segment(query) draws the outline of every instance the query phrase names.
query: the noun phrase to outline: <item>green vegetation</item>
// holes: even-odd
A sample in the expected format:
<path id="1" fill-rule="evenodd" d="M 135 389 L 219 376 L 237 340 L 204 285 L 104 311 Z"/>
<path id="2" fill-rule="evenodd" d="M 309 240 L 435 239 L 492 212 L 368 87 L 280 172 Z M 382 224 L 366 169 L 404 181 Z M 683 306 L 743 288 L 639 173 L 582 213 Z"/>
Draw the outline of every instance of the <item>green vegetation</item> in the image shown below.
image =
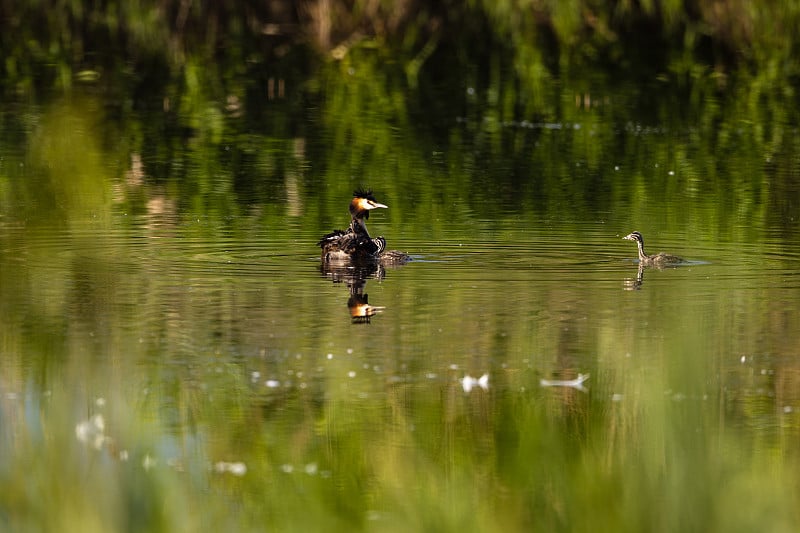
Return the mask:
<path id="1" fill-rule="evenodd" d="M 432 75 L 429 61 L 440 54 L 446 56 L 450 78 L 491 77 L 492 65 L 499 61 L 508 64 L 533 108 L 543 106 L 551 79 L 581 82 L 587 69 L 607 79 L 648 83 L 660 78 L 692 92 L 697 82 L 712 82 L 718 90 L 740 82 L 754 85 L 756 99 L 779 95 L 790 99 L 789 83 L 800 75 L 795 29 L 800 21 L 800 8 L 794 2 L 769 2 L 760 6 L 744 1 L 643 2 L 557 1 L 531 2 L 516 0 L 489 1 L 473 0 L 458 6 L 448 2 L 287 2 L 191 2 L 163 1 L 83 3 L 58 0 L 38 0 L 19 5 L 4 4 L 0 9 L 3 30 L 0 45 L 5 61 L 0 67 L 5 92 L 34 95 L 52 88 L 68 89 L 77 83 L 92 83 L 116 90 L 120 98 L 140 99 L 143 95 L 168 96 L 176 90 L 191 92 L 198 73 L 202 85 L 219 97 L 235 94 L 243 79 L 286 79 L 290 84 L 308 76 L 310 64 L 340 59 L 360 47 L 380 48 L 390 53 L 396 72 L 404 72 L 413 87 L 420 76 Z"/>
<path id="2" fill-rule="evenodd" d="M 19 531 L 754 531 L 794 531 L 798 522 L 800 408 L 796 301 L 798 124 L 798 6 L 788 2 L 565 1 L 371 2 L 37 1 L 0 7 L 0 305 L 0 530 Z M 369 221 L 391 244 L 427 258 L 367 283 L 371 304 L 388 306 L 369 326 L 348 324 L 346 287 L 319 274 L 314 244 L 317 235 L 346 223 L 345 200 L 363 183 L 391 207 Z M 646 273 L 642 291 L 620 290 L 635 274 L 632 249 L 615 236 L 639 228 L 665 249 L 710 262 L 692 270 Z M 570 378 L 590 371 L 589 391 L 539 387 L 540 377 Z M 459 378 L 490 372 L 491 386 L 464 394 Z"/>

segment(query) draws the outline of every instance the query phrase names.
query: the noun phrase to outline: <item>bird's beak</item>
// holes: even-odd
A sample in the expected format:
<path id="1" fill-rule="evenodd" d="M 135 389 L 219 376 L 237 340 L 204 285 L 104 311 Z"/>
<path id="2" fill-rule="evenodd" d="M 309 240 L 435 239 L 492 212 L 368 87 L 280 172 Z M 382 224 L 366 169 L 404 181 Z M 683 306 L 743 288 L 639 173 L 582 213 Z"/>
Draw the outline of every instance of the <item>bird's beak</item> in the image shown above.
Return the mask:
<path id="1" fill-rule="evenodd" d="M 628 235 L 622 238 L 624 240 L 634 240 L 631 234 Z"/>
<path id="2" fill-rule="evenodd" d="M 385 205 L 377 202 L 371 201 L 367 201 L 365 207 L 367 209 L 383 208 L 387 208 L 389 207 Z"/>

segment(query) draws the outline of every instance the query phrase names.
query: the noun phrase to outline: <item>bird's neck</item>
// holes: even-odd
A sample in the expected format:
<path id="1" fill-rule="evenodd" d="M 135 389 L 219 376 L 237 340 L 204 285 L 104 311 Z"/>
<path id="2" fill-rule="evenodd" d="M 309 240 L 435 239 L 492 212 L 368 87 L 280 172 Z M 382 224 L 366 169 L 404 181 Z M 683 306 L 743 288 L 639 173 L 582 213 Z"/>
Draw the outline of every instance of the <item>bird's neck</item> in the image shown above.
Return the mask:
<path id="1" fill-rule="evenodd" d="M 643 243 L 639 241 L 637 241 L 638 250 L 638 254 L 640 261 L 646 261 L 649 257 L 645 252 L 644 250 Z"/>
<path id="2" fill-rule="evenodd" d="M 362 234 L 369 237 L 365 222 L 363 218 L 353 217 L 351 221 L 351 226 L 352 231 L 358 234 Z"/>

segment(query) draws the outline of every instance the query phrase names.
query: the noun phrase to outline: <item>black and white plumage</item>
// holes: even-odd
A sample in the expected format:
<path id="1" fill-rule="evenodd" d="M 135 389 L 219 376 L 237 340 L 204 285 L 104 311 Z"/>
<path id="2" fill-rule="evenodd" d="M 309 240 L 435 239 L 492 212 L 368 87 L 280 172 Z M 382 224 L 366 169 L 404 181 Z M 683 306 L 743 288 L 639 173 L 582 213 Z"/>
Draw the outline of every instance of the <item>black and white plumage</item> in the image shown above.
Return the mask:
<path id="1" fill-rule="evenodd" d="M 365 222 L 369 217 L 370 210 L 389 207 L 376 201 L 371 190 L 357 189 L 354 193 L 349 206 L 351 221 L 347 230 L 336 230 L 322 237 L 317 244 L 321 247 L 321 258 L 324 263 L 348 261 L 353 262 L 379 261 L 383 263 L 406 263 L 411 257 L 402 252 L 392 251 L 386 251 L 386 240 L 381 236 L 373 238 L 368 233 Z"/>
<path id="2" fill-rule="evenodd" d="M 654 255 L 648 255 L 644 250 L 644 240 L 642 235 L 639 231 L 635 231 L 622 238 L 625 240 L 631 240 L 637 242 L 639 262 L 640 266 L 651 266 L 660 267 L 677 265 L 686 262 L 683 258 L 661 252 Z"/>

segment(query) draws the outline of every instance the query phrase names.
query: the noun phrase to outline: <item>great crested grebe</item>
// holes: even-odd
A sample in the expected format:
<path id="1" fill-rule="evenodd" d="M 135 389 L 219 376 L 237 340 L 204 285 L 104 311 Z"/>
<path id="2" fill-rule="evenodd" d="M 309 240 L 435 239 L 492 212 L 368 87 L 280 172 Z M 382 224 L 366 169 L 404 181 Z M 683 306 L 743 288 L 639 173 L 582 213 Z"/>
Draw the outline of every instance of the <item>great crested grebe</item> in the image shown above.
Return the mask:
<path id="1" fill-rule="evenodd" d="M 347 230 L 336 230 L 322 237 L 317 244 L 321 247 L 321 258 L 324 263 L 331 262 L 353 261 L 358 262 L 376 262 L 394 264 L 403 264 L 412 258 L 403 252 L 391 250 L 386 250 L 386 240 L 381 236 L 373 238 L 368 233 L 365 222 L 369 217 L 370 210 L 389 207 L 376 201 L 371 190 L 357 189 L 353 194 L 349 207 L 351 221 Z"/>
<path id="2" fill-rule="evenodd" d="M 654 255 L 647 255 L 644 250 L 644 240 L 642 234 L 637 230 L 622 238 L 625 240 L 631 240 L 636 242 L 638 247 L 639 266 L 651 266 L 660 267 L 680 264 L 686 261 L 680 257 L 668 254 L 662 252 Z"/>

